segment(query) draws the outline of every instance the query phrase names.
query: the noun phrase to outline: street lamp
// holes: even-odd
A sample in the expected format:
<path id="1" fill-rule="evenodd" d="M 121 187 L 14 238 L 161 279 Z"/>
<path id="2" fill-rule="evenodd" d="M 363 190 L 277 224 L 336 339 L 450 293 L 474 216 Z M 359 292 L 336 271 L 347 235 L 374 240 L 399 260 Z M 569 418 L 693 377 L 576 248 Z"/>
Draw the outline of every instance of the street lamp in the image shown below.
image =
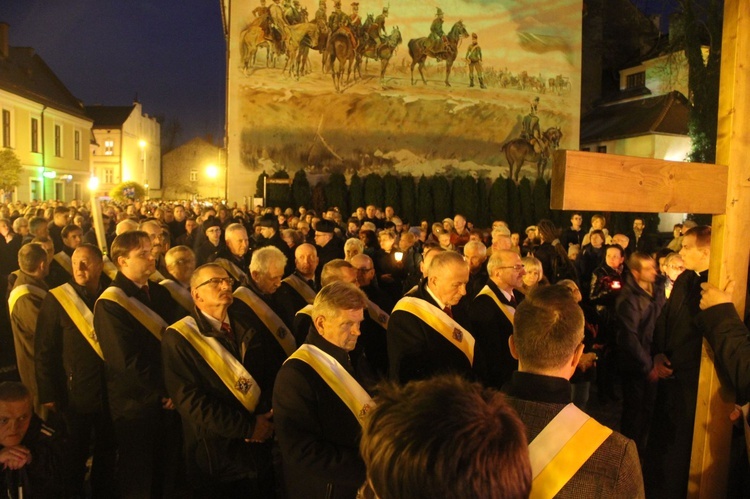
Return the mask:
<path id="1" fill-rule="evenodd" d="M 88 185 L 89 190 L 93 192 L 97 191 L 99 187 L 100 181 L 99 183 L 99 178 L 95 176 L 91 176 L 89 180 Z"/>
<path id="2" fill-rule="evenodd" d="M 206 174 L 211 180 L 214 187 L 216 187 L 216 178 L 218 177 L 219 171 L 218 167 L 214 164 L 209 164 L 206 168 Z M 217 195 L 217 197 L 221 197 L 219 196 Z"/>
<path id="3" fill-rule="evenodd" d="M 146 198 L 148 201 L 148 177 L 146 169 L 146 155 L 145 151 L 148 144 L 145 140 L 141 139 L 138 143 L 141 151 L 142 171 L 142 177 L 145 189 L 146 189 Z"/>

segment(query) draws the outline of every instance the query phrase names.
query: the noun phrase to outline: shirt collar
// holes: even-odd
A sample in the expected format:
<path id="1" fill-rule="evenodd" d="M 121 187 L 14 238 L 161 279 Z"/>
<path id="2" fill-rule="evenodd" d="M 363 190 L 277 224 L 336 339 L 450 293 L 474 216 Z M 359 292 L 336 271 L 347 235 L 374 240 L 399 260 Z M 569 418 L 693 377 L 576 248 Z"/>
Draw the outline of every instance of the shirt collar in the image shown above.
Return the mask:
<path id="1" fill-rule="evenodd" d="M 445 309 L 446 305 L 440 300 L 435 295 L 430 288 L 428 283 L 425 284 L 425 289 L 432 298 L 436 303 L 441 310 Z"/>

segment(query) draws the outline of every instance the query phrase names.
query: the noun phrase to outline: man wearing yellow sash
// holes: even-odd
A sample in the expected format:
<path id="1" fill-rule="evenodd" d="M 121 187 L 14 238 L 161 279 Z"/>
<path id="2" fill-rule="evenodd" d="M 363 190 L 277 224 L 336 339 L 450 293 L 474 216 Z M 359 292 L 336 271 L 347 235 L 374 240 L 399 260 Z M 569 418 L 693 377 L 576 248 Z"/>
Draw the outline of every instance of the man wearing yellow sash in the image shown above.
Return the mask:
<path id="1" fill-rule="evenodd" d="M 41 304 L 49 289 L 44 279 L 48 275 L 49 267 L 48 252 L 39 243 L 31 243 L 21 247 L 18 253 L 19 270 L 12 273 L 9 277 L 9 282 L 13 282 L 8 299 L 8 304 L 17 362 L 18 370 L 21 380 L 31 393 L 35 412 L 43 418 L 47 417 L 47 410 L 39 401 L 37 384 L 35 372 L 35 333 Z"/>
<path id="2" fill-rule="evenodd" d="M 511 378 L 512 374 L 517 368 L 517 362 L 510 353 L 508 340 L 513 332 L 513 316 L 515 309 L 522 300 L 524 295 L 516 289 L 522 284 L 522 278 L 525 272 L 519 255 L 512 250 L 500 250 L 493 253 L 488 262 L 487 268 L 490 278 L 485 286 L 474 299 L 470 307 L 470 318 L 473 332 L 477 342 L 477 348 L 483 351 L 484 366 L 480 366 L 482 382 L 487 386 L 499 389 Z"/>
<path id="3" fill-rule="evenodd" d="M 158 471 L 176 466 L 180 457 L 179 432 L 175 433 L 177 416 L 164 386 L 160 340 L 163 329 L 187 314 L 172 298 L 165 288 L 149 280 L 156 268 L 149 235 L 141 231 L 129 231 L 116 237 L 111 246 L 111 259 L 119 269 L 111 286 L 105 290 L 95 304 L 94 315 L 94 326 L 107 366 L 107 387 L 110 408 L 118 444 L 118 478 L 119 493 L 124 497 L 147 497 L 153 492 L 170 489 L 171 483 L 164 483 L 164 476 Z"/>
<path id="4" fill-rule="evenodd" d="M 280 317 L 275 299 L 275 294 L 281 284 L 286 258 L 277 248 L 270 246 L 254 251 L 250 265 L 250 281 L 247 286 L 239 286 L 234 293 L 235 299 L 229 313 L 241 328 L 249 332 L 243 343 L 247 352 L 243 358 L 243 363 L 256 380 L 263 393 L 271 394 L 278 371 L 285 360 L 298 347 L 295 338 Z"/>
<path id="5" fill-rule="evenodd" d="M 170 295 L 188 312 L 192 311 L 194 305 L 190 292 L 190 279 L 196 267 L 196 259 L 195 254 L 191 248 L 183 245 L 171 247 L 165 256 L 165 261 L 169 277 L 159 283 L 170 292 Z"/>
<path id="6" fill-rule="evenodd" d="M 74 273 L 69 282 L 51 290 L 43 300 L 36 330 L 35 345 L 35 360 L 40 402 L 65 423 L 67 440 L 64 450 L 63 467 L 67 497 L 83 496 L 86 462 L 94 448 L 90 484 L 93 497 L 111 497 L 117 494 L 112 479 L 115 471 L 116 443 L 112 421 L 106 402 L 105 367 L 100 347 L 93 326 L 93 313 L 94 303 L 111 281 L 103 272 L 103 259 L 101 251 L 95 246 L 82 243 L 73 253 L 71 262 Z"/>
<path id="7" fill-rule="evenodd" d="M 282 311 L 282 318 L 288 327 L 292 328 L 295 314 L 304 307 L 312 304 L 319 288 L 315 281 L 315 273 L 319 262 L 315 246 L 304 242 L 295 249 L 295 271 L 283 280 L 276 296 Z"/>
<path id="8" fill-rule="evenodd" d="M 249 240 L 247 231 L 243 225 L 239 223 L 233 223 L 225 228 L 225 245 L 220 247 L 215 255 L 210 258 L 210 260 L 222 266 L 235 281 L 235 286 L 243 285 L 247 285 L 249 278 L 247 274 L 250 259 L 249 246 Z"/>
<path id="9" fill-rule="evenodd" d="M 531 498 L 626 498 L 645 498 L 643 480 L 635 442 L 600 424 L 571 404 L 571 386 L 569 382 L 583 353 L 584 321 L 583 313 L 566 286 L 554 285 L 537 289 L 520 304 L 514 316 L 515 329 L 510 341 L 510 350 L 519 363 L 519 368 L 505 388 L 508 402 L 514 407 L 526 427 L 532 470 L 532 485 Z"/>
<path id="10" fill-rule="evenodd" d="M 150 237 L 155 260 L 155 272 L 150 278 L 159 282 L 168 274 L 165 262 L 165 255 L 170 247 L 169 232 L 159 221 L 155 219 L 143 221 L 139 226 L 139 230 L 147 233 Z M 156 280 L 154 276 L 160 274 L 162 276 Z"/>
<path id="11" fill-rule="evenodd" d="M 356 345 L 367 300 L 363 292 L 351 283 L 336 282 L 323 288 L 315 299 L 312 313 L 315 330 L 310 332 L 304 345 L 285 362 L 278 375 L 273 393 L 274 421 L 281 451 L 287 494 L 290 499 L 315 497 L 354 498 L 358 488 L 365 481 L 365 468 L 358 449 L 362 423 L 373 404 L 366 390 L 361 372 L 366 357 L 349 358 Z"/>
<path id="12" fill-rule="evenodd" d="M 466 285 L 469 279 L 469 267 L 460 254 L 452 251 L 444 251 L 435 255 L 427 269 L 427 278 L 398 302 L 391 315 L 387 329 L 388 355 L 390 364 L 389 375 L 392 380 L 403 383 L 416 379 L 423 379 L 442 373 L 453 372 L 473 379 L 476 354 L 482 354 L 474 348 L 475 340 L 467 328 L 468 318 L 453 315 L 453 308 L 466 292 Z"/>
<path id="13" fill-rule="evenodd" d="M 390 295 L 377 286 L 374 281 L 375 273 L 373 260 L 367 255 L 362 253 L 351 258 L 351 262 L 357 271 L 357 282 L 360 288 L 368 296 L 368 304 L 362 328 L 362 336 L 359 342 L 362 346 L 372 366 L 383 378 L 387 377 L 388 364 L 386 332 L 391 312 L 395 303 Z"/>
<path id="14" fill-rule="evenodd" d="M 70 280 L 72 273 L 72 269 L 71 258 L 74 251 L 82 242 L 82 228 L 72 224 L 64 226 L 61 232 L 63 246 L 61 251 L 56 252 L 50 265 L 50 272 L 46 280 L 51 288 L 59 286 Z"/>
<path id="15" fill-rule="evenodd" d="M 272 457 L 269 440 L 273 433 L 271 406 L 271 389 L 264 393 L 253 376 L 243 366 L 244 340 L 249 331 L 242 328 L 227 311 L 233 302 L 232 287 L 233 280 L 219 264 L 206 264 L 196 270 L 191 279 L 191 292 L 195 305 L 192 315 L 173 324 L 163 333 L 162 350 L 166 388 L 181 416 L 188 472 L 195 497 L 273 497 Z"/>

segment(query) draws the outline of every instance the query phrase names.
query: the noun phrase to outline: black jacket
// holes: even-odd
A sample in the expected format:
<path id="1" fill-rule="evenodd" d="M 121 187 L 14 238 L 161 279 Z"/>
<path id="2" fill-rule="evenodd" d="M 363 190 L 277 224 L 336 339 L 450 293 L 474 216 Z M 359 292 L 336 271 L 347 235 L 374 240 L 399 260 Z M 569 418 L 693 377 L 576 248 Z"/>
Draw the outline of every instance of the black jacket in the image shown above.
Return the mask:
<path id="1" fill-rule="evenodd" d="M 54 402 L 59 410 L 71 409 L 78 414 L 96 413 L 107 409 L 106 402 L 105 367 L 104 363 L 85 338 L 53 293 L 48 293 L 42 303 L 35 336 L 35 362 L 40 404 Z M 89 309 L 93 310 L 95 301 L 101 293 L 111 282 L 107 275 L 101 274 L 99 291 L 93 296 L 89 296 L 85 288 L 78 286 L 72 278 L 70 283 L 80 298 L 85 302 Z"/>
<path id="2" fill-rule="evenodd" d="M 288 282 L 283 282 L 274 295 L 274 299 L 278 305 L 278 309 L 280 313 L 280 317 L 289 328 L 292 329 L 296 312 L 308 305 L 306 301 Z M 308 281 L 300 274 L 295 270 L 294 275 L 305 281 L 312 290 L 317 293 L 319 290 L 314 280 Z"/>
<path id="3" fill-rule="evenodd" d="M 425 379 L 441 373 L 453 372 L 471 379 L 475 378 L 474 369 L 466 355 L 438 332 L 411 313 L 403 311 L 395 311 L 390 318 L 387 333 L 387 344 L 390 367 L 389 376 L 392 380 L 402 383 L 417 379 Z M 406 295 L 424 300 L 433 305 L 438 306 L 425 288 L 427 281 L 423 281 L 415 290 Z M 465 328 L 471 330 L 468 318 L 455 317 L 455 320 Z M 480 351 L 475 348 L 474 365 L 481 365 L 477 358 Z"/>
<path id="4" fill-rule="evenodd" d="M 322 270 L 325 264 L 335 259 L 342 259 L 345 257 L 344 248 L 344 242 L 339 238 L 335 236 L 323 247 L 316 245 L 317 254 L 319 259 L 318 265 L 316 269 L 316 282 L 320 284 L 320 278 Z"/>
<path id="5" fill-rule="evenodd" d="M 161 399 L 166 396 L 162 370 L 161 345 L 151 332 L 122 307 L 113 301 L 100 299 L 96 302 L 94 314 L 94 324 L 107 365 L 107 388 L 111 412 L 113 420 L 150 417 L 161 408 Z M 150 301 L 144 292 L 122 274 L 118 272 L 111 285 L 123 290 L 127 296 L 135 298 L 145 304 L 163 318 L 167 324 L 172 324 L 186 315 L 184 309 L 177 304 L 166 289 L 154 282 L 148 281 Z"/>
<path id="6" fill-rule="evenodd" d="M 518 361 L 511 356 L 508 340 L 513 332 L 513 326 L 491 297 L 484 295 L 478 295 L 472 303 L 470 308 L 471 330 L 476 341 L 475 349 L 482 351 L 483 366 L 478 366 L 481 370 L 480 376 L 485 385 L 499 390 L 511 378 L 512 374 L 518 367 Z M 510 305 L 504 294 L 492 280 L 488 280 L 487 284 L 503 304 Z M 524 295 L 515 289 L 513 293 L 519 304 L 523 299 Z"/>
<path id="7" fill-rule="evenodd" d="M 255 426 L 255 416 L 244 407 L 230 391 L 207 362 L 178 331 L 168 327 L 164 334 L 161 347 L 166 389 L 182 419 L 185 453 L 188 465 L 188 472 L 201 474 L 208 478 L 220 481 L 231 481 L 255 477 L 259 467 L 270 467 L 270 454 L 266 445 L 244 442 L 252 436 Z M 243 329 L 230 317 L 230 324 L 237 339 L 234 343 L 222 333 L 215 330 L 199 311 L 193 310 L 192 316 L 196 319 L 200 332 L 219 341 L 234 357 L 241 361 L 240 350 L 244 335 Z"/>
<path id="8" fill-rule="evenodd" d="M 365 467 L 359 452 L 361 429 L 359 422 L 352 412 L 311 366 L 300 360 L 291 359 L 280 369 L 274 388 L 273 401 L 275 428 L 282 455 L 287 494 L 290 499 L 327 498 L 355 498 L 358 489 L 365 481 Z M 335 358 L 362 385 L 356 366 L 351 363 L 347 352 L 327 341 L 315 331 L 311 331 L 306 341 Z"/>

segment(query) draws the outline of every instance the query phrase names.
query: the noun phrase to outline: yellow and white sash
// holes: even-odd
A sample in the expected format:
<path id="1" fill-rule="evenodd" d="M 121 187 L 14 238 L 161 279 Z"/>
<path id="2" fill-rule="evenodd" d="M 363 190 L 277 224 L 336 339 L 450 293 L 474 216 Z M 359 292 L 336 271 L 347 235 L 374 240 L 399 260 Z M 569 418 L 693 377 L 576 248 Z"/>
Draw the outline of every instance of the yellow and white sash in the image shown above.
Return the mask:
<path id="1" fill-rule="evenodd" d="M 293 273 L 282 281 L 286 283 L 294 289 L 308 304 L 312 305 L 316 296 L 316 292 L 301 278 Z"/>
<path id="2" fill-rule="evenodd" d="M 389 315 L 385 312 L 376 304 L 372 301 L 368 299 L 367 304 L 367 311 L 370 318 L 377 323 L 384 329 L 388 328 Z"/>
<path id="3" fill-rule="evenodd" d="M 66 253 L 64 251 L 60 251 L 53 256 L 53 258 L 68 274 L 73 275 L 72 261 L 70 256 Z"/>
<path id="4" fill-rule="evenodd" d="M 9 312 L 12 313 L 14 309 L 15 305 L 20 298 L 28 294 L 33 295 L 43 300 L 47 293 L 48 292 L 43 289 L 33 285 L 20 285 L 13 288 L 9 295 L 8 301 L 9 305 Z"/>
<path id="5" fill-rule="evenodd" d="M 492 289 L 486 284 L 482 289 L 476 296 L 485 295 L 490 297 L 496 304 L 510 322 L 512 324 L 514 324 L 514 320 L 515 308 L 509 305 L 502 303 Z"/>
<path id="6" fill-rule="evenodd" d="M 86 340 L 101 359 L 105 360 L 95 332 L 93 322 L 93 313 L 76 292 L 71 284 L 67 283 L 53 289 L 49 292 L 55 297 Z"/>
<path id="7" fill-rule="evenodd" d="M 230 391 L 250 413 L 254 412 L 261 394 L 260 387 L 245 368 L 230 352 L 226 350 L 216 338 L 206 336 L 201 333 L 194 318 L 188 316 L 175 323 L 170 327 L 180 333 L 202 357 Z"/>
<path id="8" fill-rule="evenodd" d="M 253 310 L 253 311 L 261 320 L 284 350 L 287 356 L 291 355 L 297 348 L 296 342 L 293 335 L 276 313 L 259 297 L 255 293 L 245 286 L 239 286 L 234 293 L 234 297 L 240 300 Z"/>
<path id="9" fill-rule="evenodd" d="M 174 300 L 187 311 L 191 311 L 194 305 L 194 302 L 189 290 L 176 281 L 169 279 L 165 279 L 158 283 L 167 289 Z"/>
<path id="10" fill-rule="evenodd" d="M 159 283 L 164 280 L 167 279 L 157 270 L 156 270 L 149 276 L 148 280 L 152 282 Z"/>
<path id="11" fill-rule="evenodd" d="M 111 261 L 107 255 L 104 255 L 103 260 L 103 272 L 113 281 L 118 271 L 118 270 L 114 263 Z"/>
<path id="12" fill-rule="evenodd" d="M 315 371 L 353 413 L 359 423 L 362 424 L 365 416 L 375 405 L 370 396 L 337 360 L 317 347 L 306 343 L 299 347 L 289 358 L 299 359 L 312 367 Z"/>
<path id="13" fill-rule="evenodd" d="M 473 366 L 475 340 L 469 331 L 464 328 L 442 310 L 423 299 L 412 297 L 403 297 L 395 306 L 393 312 L 400 311 L 404 311 L 413 314 L 429 326 L 437 331 L 457 348 L 462 351 Z"/>
<path id="14" fill-rule="evenodd" d="M 112 301 L 120 305 L 140 323 L 145 327 L 160 341 L 164 330 L 168 326 L 164 319 L 151 309 L 134 297 L 128 297 L 122 289 L 114 286 L 109 286 L 98 299 Z"/>
<path id="15" fill-rule="evenodd" d="M 529 445 L 529 452 L 532 471 L 532 487 L 530 499 L 545 499 L 554 497 L 613 432 L 610 428 L 602 425 L 571 403 L 553 418 Z"/>
<path id="16" fill-rule="evenodd" d="M 297 311 L 295 315 L 303 314 L 306 315 L 310 316 L 312 319 L 312 314 L 313 306 L 314 305 L 310 304 Z"/>
<path id="17" fill-rule="evenodd" d="M 224 258 L 217 258 L 212 262 L 219 265 L 236 281 L 244 285 L 248 283 L 248 278 L 247 273 L 235 264 L 229 260 Z"/>

